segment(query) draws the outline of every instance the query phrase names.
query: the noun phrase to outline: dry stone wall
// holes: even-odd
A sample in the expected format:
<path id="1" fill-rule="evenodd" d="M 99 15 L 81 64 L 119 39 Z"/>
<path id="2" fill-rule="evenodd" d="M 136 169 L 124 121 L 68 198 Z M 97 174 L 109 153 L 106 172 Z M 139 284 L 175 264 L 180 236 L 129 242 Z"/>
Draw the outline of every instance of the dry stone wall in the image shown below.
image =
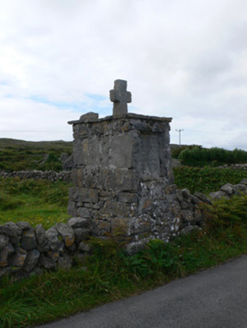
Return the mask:
<path id="1" fill-rule="evenodd" d="M 10 222 L 0 226 L 0 278 L 7 274 L 11 275 L 14 280 L 27 277 L 31 274 L 37 274 L 45 270 L 54 270 L 58 268 L 69 269 L 72 265 L 74 260 L 78 261 L 91 252 L 91 248 L 88 243 L 88 239 L 92 236 L 99 235 L 103 238 L 110 232 L 118 240 L 125 240 L 127 244 L 126 247 L 129 252 L 135 252 L 145 244 L 148 240 L 158 238 L 168 241 L 171 238 L 190 231 L 194 229 L 203 227 L 204 215 L 200 205 L 204 203 L 211 204 L 211 200 L 203 194 L 196 192 L 193 196 L 188 189 L 179 190 L 176 185 L 172 184 L 165 188 L 163 196 L 164 205 L 164 209 L 170 206 L 171 217 L 163 215 L 164 219 L 159 221 L 153 219 L 139 221 L 132 217 L 130 221 L 123 218 L 116 218 L 113 222 L 110 230 L 107 221 L 99 227 L 92 218 L 72 217 L 68 220 L 67 224 L 63 223 L 58 223 L 46 231 L 40 223 L 35 228 L 30 226 L 28 222 L 20 222 L 16 223 Z M 237 194 L 247 194 L 247 179 L 243 179 L 240 183 L 236 185 L 226 184 L 217 192 L 210 194 L 211 198 L 230 197 Z M 147 208 L 147 219 L 148 217 L 148 208 L 150 204 L 148 201 Z M 136 238 L 137 232 L 140 238 Z"/>
<path id="2" fill-rule="evenodd" d="M 64 181 L 71 182 L 72 178 L 71 177 L 71 171 L 60 171 L 62 172 L 48 171 L 33 170 L 31 171 L 21 171 L 7 172 L 1 171 L 0 173 L 0 177 L 5 178 L 12 178 L 17 177 L 21 179 L 32 179 L 36 180 L 43 179 L 49 180 L 54 182 L 60 180 Z"/>

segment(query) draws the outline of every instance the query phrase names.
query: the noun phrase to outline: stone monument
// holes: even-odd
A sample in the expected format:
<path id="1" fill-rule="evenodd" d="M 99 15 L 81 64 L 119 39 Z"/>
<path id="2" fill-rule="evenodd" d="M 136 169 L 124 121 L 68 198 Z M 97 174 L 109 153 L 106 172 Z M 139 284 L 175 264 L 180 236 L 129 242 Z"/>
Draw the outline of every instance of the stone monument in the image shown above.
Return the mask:
<path id="1" fill-rule="evenodd" d="M 167 192 L 167 187 L 173 182 L 170 153 L 169 136 L 171 118 L 148 116 L 128 113 L 127 104 L 131 102 L 131 93 L 126 90 L 128 82 L 121 80 L 115 80 L 114 89 L 110 91 L 110 99 L 114 102 L 113 115 L 103 118 L 99 118 L 97 113 L 89 113 L 81 116 L 80 120 L 68 122 L 73 125 L 74 141 L 73 159 L 74 165 L 72 173 L 73 187 L 70 187 L 68 213 L 73 216 L 89 219 L 91 223 L 91 235 L 96 236 L 104 236 L 108 234 L 118 235 L 132 243 L 137 243 L 141 240 L 153 236 L 157 238 L 164 238 L 169 229 L 168 222 L 171 218 L 171 205 L 165 199 Z"/>

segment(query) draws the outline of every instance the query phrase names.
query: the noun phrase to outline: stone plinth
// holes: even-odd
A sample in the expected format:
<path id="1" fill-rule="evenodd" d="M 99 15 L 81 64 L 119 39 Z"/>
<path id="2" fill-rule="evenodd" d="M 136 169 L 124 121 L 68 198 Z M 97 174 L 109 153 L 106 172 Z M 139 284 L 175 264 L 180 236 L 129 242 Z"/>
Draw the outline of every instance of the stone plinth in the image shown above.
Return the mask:
<path id="1" fill-rule="evenodd" d="M 87 218 L 92 220 L 92 234 L 101 235 L 107 232 L 113 232 L 117 230 L 124 235 L 133 236 L 150 230 L 154 223 L 164 221 L 164 215 L 167 205 L 164 201 L 165 188 L 172 183 L 173 179 L 171 164 L 169 140 L 169 134 L 171 118 L 153 117 L 129 113 L 121 116 L 111 116 L 101 119 L 94 112 L 82 116 L 80 120 L 68 123 L 73 124 L 74 140 L 74 168 L 72 174 L 73 186 L 70 190 L 68 213 L 73 216 Z"/>

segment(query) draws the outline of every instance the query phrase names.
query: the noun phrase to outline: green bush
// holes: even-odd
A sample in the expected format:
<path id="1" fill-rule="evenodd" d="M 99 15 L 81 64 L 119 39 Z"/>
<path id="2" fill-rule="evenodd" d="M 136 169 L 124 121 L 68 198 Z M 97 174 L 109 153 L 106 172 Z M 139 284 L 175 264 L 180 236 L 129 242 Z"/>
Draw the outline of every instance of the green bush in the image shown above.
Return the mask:
<path id="1" fill-rule="evenodd" d="M 229 183 L 234 184 L 238 184 L 242 179 L 247 178 L 247 171 L 243 171 L 226 168 L 222 169 L 218 168 L 206 167 L 202 168 L 185 166 L 179 166 L 181 167 L 174 168 L 173 171 L 175 179 L 175 182 L 180 189 L 187 188 L 193 193 L 196 191 L 205 193 L 206 194 L 210 193 L 210 192 L 219 190 L 224 184 Z"/>
<path id="2" fill-rule="evenodd" d="M 181 160 L 182 164 L 190 166 L 197 166 L 201 167 L 207 165 L 214 166 L 218 166 L 224 164 L 236 164 L 247 163 L 247 152 L 243 150 L 237 149 L 231 151 L 216 147 L 208 149 L 200 146 L 196 146 L 192 147 L 187 147 L 179 152 L 178 159 Z"/>

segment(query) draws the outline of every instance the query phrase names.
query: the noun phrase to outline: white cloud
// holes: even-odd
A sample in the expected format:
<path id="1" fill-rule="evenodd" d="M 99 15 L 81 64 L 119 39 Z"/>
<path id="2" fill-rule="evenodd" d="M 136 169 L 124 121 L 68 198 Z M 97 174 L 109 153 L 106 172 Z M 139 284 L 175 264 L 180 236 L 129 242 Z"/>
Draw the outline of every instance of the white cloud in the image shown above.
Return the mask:
<path id="1" fill-rule="evenodd" d="M 232 148 L 247 148 L 245 124 L 246 120 L 247 62 L 247 45 L 245 41 L 247 22 L 247 2 L 243 0 L 168 0 L 117 0 L 51 0 L 7 0 L 0 0 L 0 108 L 1 120 L 0 137 L 24 138 L 18 131 L 33 130 L 24 136 L 29 140 L 72 139 L 71 127 L 67 127 L 67 120 L 74 120 L 87 111 L 97 111 L 102 115 L 111 115 L 112 104 L 106 100 L 116 78 L 128 79 L 128 90 L 132 92 L 133 103 L 129 107 L 129 111 L 150 115 L 173 117 L 171 140 L 177 143 L 178 137 L 177 129 L 184 129 L 181 142 Z M 98 95 L 104 97 L 99 101 L 88 95 Z M 76 111 L 73 104 L 78 104 Z"/>

